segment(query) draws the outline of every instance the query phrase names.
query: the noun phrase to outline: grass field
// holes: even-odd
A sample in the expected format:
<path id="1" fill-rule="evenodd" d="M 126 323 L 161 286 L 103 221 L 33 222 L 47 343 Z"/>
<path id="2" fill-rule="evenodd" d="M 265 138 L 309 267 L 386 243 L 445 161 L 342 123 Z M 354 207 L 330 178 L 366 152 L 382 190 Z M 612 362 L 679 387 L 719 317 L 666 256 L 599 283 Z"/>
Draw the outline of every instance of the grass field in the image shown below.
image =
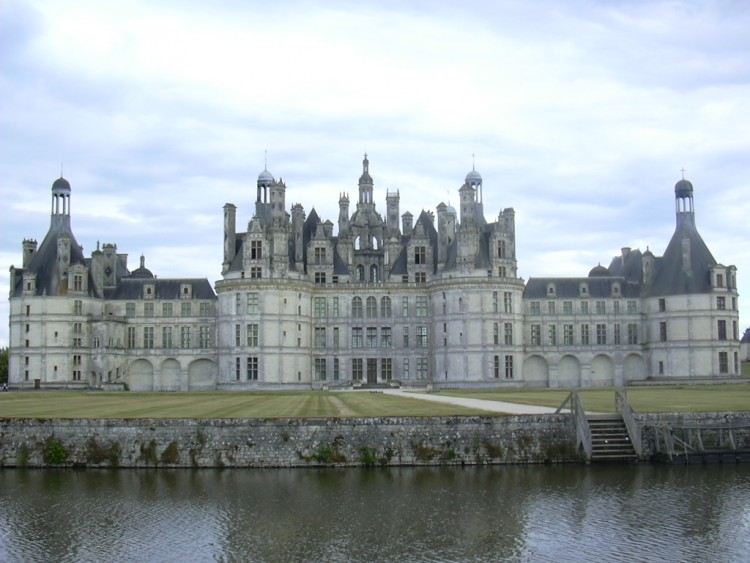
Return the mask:
<path id="1" fill-rule="evenodd" d="M 266 392 L 117 393 L 65 391 L 26 391 L 0 393 L 0 417 L 59 418 L 241 418 L 431 416 L 489 414 L 483 411 L 378 393 L 302 391 Z M 713 385 L 661 387 L 630 387 L 626 390 L 633 409 L 638 412 L 750 411 L 750 384 Z M 478 398 L 524 404 L 558 407 L 568 395 L 569 390 L 521 389 L 511 390 L 442 391 L 440 395 Z M 610 388 L 583 389 L 580 393 L 587 412 L 614 412 L 614 390 Z"/>
<path id="2" fill-rule="evenodd" d="M 51 418 L 253 418 L 423 416 L 488 414 L 486 412 L 455 406 L 430 403 L 422 400 L 397 397 L 380 393 L 356 392 L 206 392 L 170 393 L 116 393 L 65 391 L 26 391 L 18 392 L 0 393 L 0 417 Z"/>
<path id="3" fill-rule="evenodd" d="M 719 384 L 715 385 L 673 386 L 627 387 L 627 395 L 632 408 L 637 412 L 698 412 L 721 411 L 750 411 L 750 384 Z M 446 391 L 441 394 L 504 401 L 524 404 L 557 407 L 564 401 L 570 390 L 522 390 L 484 391 Z M 587 411 L 600 412 L 615 412 L 614 389 L 610 388 L 581 389 L 580 396 Z"/>

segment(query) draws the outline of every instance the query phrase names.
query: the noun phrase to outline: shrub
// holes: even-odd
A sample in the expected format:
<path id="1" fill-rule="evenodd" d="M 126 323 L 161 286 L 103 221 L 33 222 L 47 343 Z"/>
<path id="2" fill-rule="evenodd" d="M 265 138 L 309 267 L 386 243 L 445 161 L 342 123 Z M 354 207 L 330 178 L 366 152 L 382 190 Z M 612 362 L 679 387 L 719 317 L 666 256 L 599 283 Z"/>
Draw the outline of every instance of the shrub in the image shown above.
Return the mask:
<path id="1" fill-rule="evenodd" d="M 162 453 L 160 459 L 162 463 L 171 464 L 176 464 L 179 460 L 179 448 L 176 441 L 172 441 L 165 449 Z"/>
<path id="2" fill-rule="evenodd" d="M 65 463 L 68 457 L 68 451 L 58 439 L 52 436 L 45 441 L 43 449 L 43 459 L 46 464 L 50 464 L 57 465 Z"/>
<path id="3" fill-rule="evenodd" d="M 141 460 L 147 463 L 151 464 L 156 465 L 158 461 L 157 452 L 157 448 L 156 444 L 153 439 L 148 445 L 141 445 Z"/>
<path id="4" fill-rule="evenodd" d="M 359 461 L 368 467 L 374 466 L 378 460 L 375 449 L 368 447 L 362 447 L 360 450 L 360 456 Z"/>
<path id="5" fill-rule="evenodd" d="M 30 455 L 30 449 L 28 445 L 24 441 L 19 447 L 16 453 L 16 462 L 19 467 L 24 467 L 28 464 L 28 460 Z"/>

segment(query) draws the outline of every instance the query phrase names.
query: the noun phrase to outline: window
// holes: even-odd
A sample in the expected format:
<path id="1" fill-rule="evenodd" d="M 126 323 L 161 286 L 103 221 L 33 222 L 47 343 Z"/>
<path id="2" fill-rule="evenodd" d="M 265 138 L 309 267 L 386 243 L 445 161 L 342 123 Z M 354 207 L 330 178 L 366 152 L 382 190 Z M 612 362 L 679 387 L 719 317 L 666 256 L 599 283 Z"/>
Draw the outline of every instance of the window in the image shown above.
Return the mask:
<path id="1" fill-rule="evenodd" d="M 633 345 L 638 343 L 638 335 L 637 324 L 629 323 L 627 327 L 628 335 L 628 344 Z"/>
<path id="2" fill-rule="evenodd" d="M 665 312 L 666 308 L 666 302 L 665 298 L 659 298 L 658 303 L 658 308 L 659 312 Z"/>
<path id="3" fill-rule="evenodd" d="M 390 381 L 392 378 L 392 358 L 381 358 L 381 379 L 383 380 Z"/>
<path id="4" fill-rule="evenodd" d="M 325 272 L 315 272 L 314 278 L 314 282 L 317 284 L 323 284 L 327 283 L 327 277 Z"/>
<path id="5" fill-rule="evenodd" d="M 531 324 L 531 345 L 538 346 L 541 344 L 541 324 Z"/>
<path id="6" fill-rule="evenodd" d="M 340 332 L 339 327 L 333 327 L 333 348 L 337 350 L 340 346 Z"/>
<path id="7" fill-rule="evenodd" d="M 246 335 L 248 347 L 259 347 L 259 324 L 253 323 L 247 325 L 247 335 Z"/>
<path id="8" fill-rule="evenodd" d="M 422 284 L 426 283 L 426 273 L 424 272 L 416 272 L 415 275 L 415 283 L 420 284 Z"/>
<path id="9" fill-rule="evenodd" d="M 716 277 L 716 286 L 720 288 L 724 287 L 724 278 L 723 274 L 717 274 Z"/>
<path id="10" fill-rule="evenodd" d="M 241 346 L 241 325 L 236 323 L 235 328 L 235 346 L 237 347 Z"/>
<path id="11" fill-rule="evenodd" d="M 733 327 L 732 333 L 734 335 L 732 336 L 733 340 L 739 340 L 738 325 L 738 323 L 736 320 L 732 321 Z"/>
<path id="12" fill-rule="evenodd" d="M 144 303 L 144 317 L 153 317 L 155 316 L 154 305 L 156 305 L 152 302 L 148 302 Z"/>
<path id="13" fill-rule="evenodd" d="M 246 293 L 247 301 L 247 314 L 259 314 L 259 293 L 256 292 Z"/>
<path id="14" fill-rule="evenodd" d="M 404 325 L 403 330 L 403 347 L 408 349 L 409 345 L 409 327 Z"/>
<path id="15" fill-rule="evenodd" d="M 504 323 L 504 341 L 505 345 L 513 345 L 513 327 L 512 323 Z"/>
<path id="16" fill-rule="evenodd" d="M 125 312 L 126 317 L 131 317 L 129 318 L 135 317 L 135 303 L 133 302 L 128 302 L 125 307 L 126 311 Z"/>
<path id="17" fill-rule="evenodd" d="M 417 379 L 427 379 L 428 375 L 428 371 L 427 358 L 417 358 Z"/>
<path id="18" fill-rule="evenodd" d="M 162 329 L 162 348 L 173 348 L 173 334 L 171 326 L 163 326 Z"/>
<path id="19" fill-rule="evenodd" d="M 366 281 L 365 280 L 365 270 L 364 265 L 360 264 L 361 265 L 358 265 L 356 269 L 357 273 L 357 281 L 362 282 Z"/>
<path id="20" fill-rule="evenodd" d="M 403 361 L 403 367 L 402 369 L 403 373 L 402 378 L 408 380 L 410 377 L 410 365 L 409 360 L 410 359 L 406 358 Z"/>
<path id="21" fill-rule="evenodd" d="M 190 302 L 181 302 L 181 316 L 184 317 L 190 317 L 192 314 L 192 306 L 191 308 L 192 303 Z"/>
<path id="22" fill-rule="evenodd" d="M 259 360 L 257 356 L 249 356 L 246 360 L 246 376 L 247 380 L 258 380 L 259 366 Z"/>
<path id="23" fill-rule="evenodd" d="M 494 377 L 499 379 L 500 373 L 500 356 L 496 355 L 494 356 L 493 367 Z"/>
<path id="24" fill-rule="evenodd" d="M 82 291 L 83 289 L 83 276 L 79 274 L 76 274 L 73 276 L 74 280 L 74 288 L 73 286 L 74 291 Z"/>
<path id="25" fill-rule="evenodd" d="M 144 327 L 143 332 L 143 348 L 150 349 L 154 348 L 154 327 Z"/>
<path id="26" fill-rule="evenodd" d="M 199 346 L 202 348 L 211 348 L 211 338 L 210 327 L 204 325 L 199 327 Z"/>
<path id="27" fill-rule="evenodd" d="M 338 379 L 339 381 L 340 373 L 340 363 L 339 358 L 334 358 L 333 363 L 333 379 L 337 381 Z"/>
<path id="28" fill-rule="evenodd" d="M 363 331 L 362 327 L 352 327 L 352 348 L 363 348 Z"/>
<path id="29" fill-rule="evenodd" d="M 532 301 L 530 304 L 530 314 L 534 316 L 537 316 L 541 314 L 540 307 L 540 302 L 536 301 Z"/>
<path id="30" fill-rule="evenodd" d="M 620 345 L 621 343 L 621 325 L 616 323 L 613 327 L 613 340 L 615 345 Z"/>
<path id="31" fill-rule="evenodd" d="M 408 317 L 409 315 L 409 301 L 407 296 L 403 296 L 405 297 L 402 297 L 402 316 L 404 317 Z"/>
<path id="32" fill-rule="evenodd" d="M 588 324 L 585 324 L 581 325 L 581 344 L 584 345 L 589 345 L 590 341 L 590 338 L 589 333 L 590 333 Z"/>
<path id="33" fill-rule="evenodd" d="M 548 344 L 552 346 L 556 346 L 557 344 L 557 339 L 556 326 L 554 325 L 549 325 L 548 328 Z"/>
<path id="34" fill-rule="evenodd" d="M 721 340 L 727 340 L 726 320 L 719 320 L 717 321 L 718 335 L 718 339 Z"/>
<path id="35" fill-rule="evenodd" d="M 166 302 L 162 303 L 162 316 L 165 317 L 172 317 L 173 315 L 173 304 L 170 302 Z"/>
<path id="36" fill-rule="evenodd" d="M 314 264 L 326 264 L 326 247 L 314 247 Z"/>
<path id="37" fill-rule="evenodd" d="M 210 303 L 206 302 L 201 302 L 199 305 L 199 315 L 202 317 L 207 317 L 211 315 L 210 307 Z"/>
<path id="38" fill-rule="evenodd" d="M 367 318 L 377 318 L 377 301 L 375 297 L 369 296 L 366 300 L 366 314 Z"/>
<path id="39" fill-rule="evenodd" d="M 598 323 L 596 326 L 596 341 L 597 345 L 607 345 L 607 333 L 605 324 Z"/>
<path id="40" fill-rule="evenodd" d="M 727 374 L 729 370 L 728 356 L 728 352 L 719 352 L 719 374 Z"/>
<path id="41" fill-rule="evenodd" d="M 377 348 L 377 327 L 367 327 L 366 332 L 366 342 L 367 348 Z"/>
<path id="42" fill-rule="evenodd" d="M 498 247 L 497 245 L 498 253 L 498 258 L 502 259 L 506 258 L 506 253 L 507 249 L 505 240 L 498 240 Z"/>
<path id="43" fill-rule="evenodd" d="M 326 368 L 326 358 L 314 358 L 314 379 L 320 381 L 325 381 L 327 369 Z"/>
<path id="44" fill-rule="evenodd" d="M 548 301 L 547 304 L 547 313 L 550 315 L 555 315 L 556 313 L 556 309 L 555 302 L 553 301 Z"/>
<path id="45" fill-rule="evenodd" d="M 363 308 L 362 299 L 359 297 L 354 297 L 352 300 L 352 317 L 357 318 L 363 318 Z"/>
<path id="46" fill-rule="evenodd" d="M 391 301 L 390 297 L 385 296 L 381 298 L 380 307 L 380 313 L 381 317 L 386 318 L 390 318 L 392 313 Z"/>
<path id="47" fill-rule="evenodd" d="M 426 246 L 414 246 L 414 261 L 415 265 L 422 265 L 426 264 Z"/>
<path id="48" fill-rule="evenodd" d="M 667 325 L 666 321 L 659 322 L 660 338 L 661 342 L 667 341 Z"/>
<path id="49" fill-rule="evenodd" d="M 614 301 L 613 304 L 613 311 L 615 315 L 619 315 L 620 314 L 621 306 L 621 302 L 619 301 Z"/>
<path id="50" fill-rule="evenodd" d="M 427 296 L 416 296 L 416 317 L 426 317 L 428 309 L 428 303 Z"/>
<path id="51" fill-rule="evenodd" d="M 334 317 L 338 317 L 340 316 L 340 312 L 339 297 L 333 297 L 332 312 L 332 313 Z"/>
<path id="52" fill-rule="evenodd" d="M 589 312 L 589 303 L 586 301 L 582 301 L 580 304 L 580 310 L 581 314 L 588 314 Z"/>
<path id="53" fill-rule="evenodd" d="M 250 267 L 250 278 L 253 279 L 261 279 L 262 277 L 262 267 L 258 266 L 254 266 Z"/>
<path id="54" fill-rule="evenodd" d="M 238 382 L 240 380 L 241 366 L 241 362 L 240 358 L 235 358 L 235 377 Z"/>
<path id="55" fill-rule="evenodd" d="M 566 315 L 572 315 L 573 313 L 573 305 L 572 301 L 564 301 L 563 304 L 563 314 Z"/>
<path id="56" fill-rule="evenodd" d="M 563 327 L 563 331 L 564 345 L 570 346 L 574 344 L 574 326 L 571 324 L 564 324 Z"/>
<path id="57" fill-rule="evenodd" d="M 318 349 L 324 349 L 326 346 L 326 331 L 325 327 L 314 327 L 314 347 Z"/>
<path id="58" fill-rule="evenodd" d="M 725 297 L 721 296 L 717 296 L 716 301 L 717 309 L 721 310 L 725 310 L 726 308 L 726 301 Z"/>
<path id="59" fill-rule="evenodd" d="M 238 292 L 235 295 L 235 314 L 240 314 L 241 312 L 241 296 Z"/>
<path id="60" fill-rule="evenodd" d="M 634 300 L 628 300 L 627 303 L 627 313 L 630 314 L 634 314 L 637 312 L 637 308 L 636 301 Z"/>
<path id="61" fill-rule="evenodd" d="M 134 349 L 136 346 L 136 327 L 127 327 L 127 347 L 130 349 Z"/>
<path id="62" fill-rule="evenodd" d="M 191 327 L 187 326 L 182 326 L 180 331 L 181 341 L 181 348 L 186 349 L 191 347 Z"/>
<path id="63" fill-rule="evenodd" d="M 391 327 L 381 327 L 381 347 L 386 348 L 392 348 L 392 331 Z"/>
<path id="64" fill-rule="evenodd" d="M 363 380 L 363 358 L 354 358 L 352 361 L 352 380 Z"/>
<path id="65" fill-rule="evenodd" d="M 498 346 L 499 342 L 499 325 L 496 321 L 494 324 L 493 322 L 493 344 Z"/>
<path id="66" fill-rule="evenodd" d="M 327 316 L 327 305 L 325 297 L 315 297 L 314 302 L 314 316 L 317 318 L 323 318 Z"/>
<path id="67" fill-rule="evenodd" d="M 598 315 L 602 315 L 606 314 L 606 305 L 605 301 L 597 301 L 595 302 L 596 314 Z"/>
<path id="68" fill-rule="evenodd" d="M 498 292 L 494 291 L 492 295 L 493 312 L 499 312 L 498 296 Z"/>
<path id="69" fill-rule="evenodd" d="M 428 348 L 428 326 L 416 326 L 417 342 L 417 347 L 422 348 Z"/>
<path id="70" fill-rule="evenodd" d="M 661 375 L 665 374 L 664 373 L 664 363 L 663 361 L 659 361 L 658 364 L 658 373 Z"/>
<path id="71" fill-rule="evenodd" d="M 499 266 L 498 269 L 498 277 L 504 278 L 507 277 L 507 270 L 505 266 Z"/>
<path id="72" fill-rule="evenodd" d="M 513 355 L 505 355 L 505 379 L 513 379 L 514 376 L 513 371 Z"/>
<path id="73" fill-rule="evenodd" d="M 250 260 L 258 260 L 262 259 L 262 241 L 258 240 L 250 240 Z"/>
<path id="74" fill-rule="evenodd" d="M 82 334 L 83 330 L 82 329 L 82 323 L 76 322 L 78 323 L 73 323 L 73 332 L 76 334 Z M 29 332 L 29 326 L 27 323 L 26 328 L 26 332 Z"/>

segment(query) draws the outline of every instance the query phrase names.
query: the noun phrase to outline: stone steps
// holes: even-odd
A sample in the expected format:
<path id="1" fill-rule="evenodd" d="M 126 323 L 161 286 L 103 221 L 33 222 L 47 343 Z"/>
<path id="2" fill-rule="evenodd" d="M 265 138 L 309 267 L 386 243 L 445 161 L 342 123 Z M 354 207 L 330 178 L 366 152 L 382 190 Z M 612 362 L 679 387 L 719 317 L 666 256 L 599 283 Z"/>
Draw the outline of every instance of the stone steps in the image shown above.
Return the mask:
<path id="1" fill-rule="evenodd" d="M 590 427 L 592 443 L 592 451 L 591 462 L 637 460 L 637 456 L 630 440 L 625 424 L 620 415 L 589 415 L 587 419 Z"/>

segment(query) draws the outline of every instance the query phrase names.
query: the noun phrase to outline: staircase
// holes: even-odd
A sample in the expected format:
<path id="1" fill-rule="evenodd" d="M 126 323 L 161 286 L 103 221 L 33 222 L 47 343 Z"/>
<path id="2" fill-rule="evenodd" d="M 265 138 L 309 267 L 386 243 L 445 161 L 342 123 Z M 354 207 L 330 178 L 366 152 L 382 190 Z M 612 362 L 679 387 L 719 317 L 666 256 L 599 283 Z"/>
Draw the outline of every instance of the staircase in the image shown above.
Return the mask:
<path id="1" fill-rule="evenodd" d="M 586 416 L 590 429 L 592 450 L 591 451 L 591 462 L 606 462 L 615 461 L 619 462 L 631 460 L 636 462 L 637 456 L 635 450 L 630 440 L 626 426 L 621 415 L 617 414 L 606 414 L 594 415 L 590 414 Z"/>

